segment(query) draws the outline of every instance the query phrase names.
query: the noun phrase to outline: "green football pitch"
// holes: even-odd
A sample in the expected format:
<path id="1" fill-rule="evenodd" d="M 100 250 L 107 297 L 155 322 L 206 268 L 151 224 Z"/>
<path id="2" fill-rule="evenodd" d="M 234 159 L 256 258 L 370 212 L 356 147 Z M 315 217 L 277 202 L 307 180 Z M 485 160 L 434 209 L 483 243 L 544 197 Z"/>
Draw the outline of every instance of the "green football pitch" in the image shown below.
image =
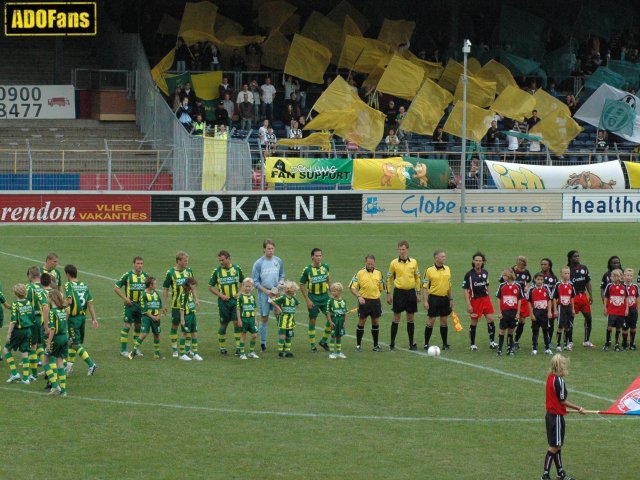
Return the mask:
<path id="1" fill-rule="evenodd" d="M 531 273 L 536 272 L 541 257 L 551 257 L 557 275 L 569 249 L 578 249 L 591 272 L 594 291 L 594 343 L 601 347 L 606 331 L 598 287 L 609 255 L 620 255 L 624 267 L 640 267 L 637 251 L 638 224 L 397 225 L 141 226 L 41 226 L 1 227 L 1 281 L 7 301 L 13 301 L 12 284 L 25 281 L 27 267 L 42 264 L 49 250 L 59 254 L 60 264 L 74 263 L 92 290 L 101 327 L 88 330 L 85 346 L 100 367 L 93 377 L 87 377 L 80 361 L 68 383 L 68 398 L 48 398 L 42 380 L 31 385 L 5 384 L 0 385 L 0 478 L 31 479 L 155 479 L 352 478 L 539 479 L 547 445 L 544 421 L 544 386 L 550 357 L 529 355 L 531 336 L 527 326 L 518 355 L 498 358 L 489 349 L 485 322 L 478 325 L 478 352 L 470 352 L 461 283 L 476 249 L 486 252 L 493 291 L 501 269 L 513 265 L 518 254 L 529 256 Z M 324 350 L 312 355 L 307 344 L 307 309 L 300 305 L 293 343 L 294 359 L 277 359 L 275 320 L 270 320 L 269 349 L 259 360 L 242 361 L 233 356 L 221 358 L 217 346 L 218 311 L 207 284 L 219 250 L 227 249 L 248 275 L 266 237 L 276 241 L 276 254 L 283 259 L 288 278 L 298 280 L 313 247 L 322 248 L 333 279 L 347 285 L 367 254 L 373 253 L 383 274 L 397 251 L 397 240 L 406 239 L 422 270 L 431 263 L 433 250 L 443 247 L 452 270 L 456 309 L 465 328 L 457 334 L 450 328 L 451 351 L 436 359 L 408 350 L 404 318 L 399 331 L 396 352 L 373 353 L 368 324 L 362 353 L 355 353 L 355 317 L 349 317 L 344 348 L 347 360 L 329 360 Z M 168 316 L 163 317 L 162 348 L 167 360 L 152 360 L 151 337 L 143 344 L 144 357 L 131 361 L 118 356 L 122 305 L 113 291 L 114 280 L 130 268 L 133 256 L 143 255 L 147 273 L 162 278 L 178 250 L 188 251 L 198 285 L 201 362 L 180 362 L 170 356 Z M 564 460 L 567 471 L 581 479 L 637 479 L 636 443 L 638 427 L 637 418 L 569 415 Z M 606 353 L 577 346 L 570 356 L 569 400 L 590 409 L 606 409 L 639 374 L 640 352 Z M 386 304 L 381 321 L 381 344 L 388 346 L 391 311 Z M 426 315 L 422 308 L 416 319 L 416 340 L 421 346 Z M 581 345 L 583 318 L 576 318 L 574 341 Z M 349 307 L 355 306 L 354 296 L 345 294 Z M 441 342 L 436 328 L 432 343 Z M 7 317 L 0 333 L 6 337 Z M 0 373 L 9 376 L 4 361 Z"/>

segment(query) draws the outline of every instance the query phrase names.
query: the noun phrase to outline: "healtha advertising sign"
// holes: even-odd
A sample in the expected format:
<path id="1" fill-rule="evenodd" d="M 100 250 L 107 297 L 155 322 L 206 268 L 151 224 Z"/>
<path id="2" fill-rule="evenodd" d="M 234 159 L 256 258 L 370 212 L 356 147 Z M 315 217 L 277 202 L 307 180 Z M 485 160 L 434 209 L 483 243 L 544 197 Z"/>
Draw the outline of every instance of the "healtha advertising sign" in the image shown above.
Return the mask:
<path id="1" fill-rule="evenodd" d="M 41 119 L 75 119 L 75 93 L 73 85 L 0 85 L 0 119 Z"/>
<path id="2" fill-rule="evenodd" d="M 572 220 L 613 221 L 617 220 L 636 221 L 640 220 L 640 193 L 588 193 L 567 194 L 563 194 L 563 219 Z"/>
<path id="3" fill-rule="evenodd" d="M 327 222 L 358 221 L 362 219 L 362 195 L 358 194 L 264 194 L 182 195 L 152 195 L 152 222 L 205 223 L 258 223 L 323 221 Z"/>
<path id="4" fill-rule="evenodd" d="M 135 223 L 150 221 L 150 195 L 125 195 L 57 194 L 13 194 L 0 196 L 0 224 L 11 223 Z"/>

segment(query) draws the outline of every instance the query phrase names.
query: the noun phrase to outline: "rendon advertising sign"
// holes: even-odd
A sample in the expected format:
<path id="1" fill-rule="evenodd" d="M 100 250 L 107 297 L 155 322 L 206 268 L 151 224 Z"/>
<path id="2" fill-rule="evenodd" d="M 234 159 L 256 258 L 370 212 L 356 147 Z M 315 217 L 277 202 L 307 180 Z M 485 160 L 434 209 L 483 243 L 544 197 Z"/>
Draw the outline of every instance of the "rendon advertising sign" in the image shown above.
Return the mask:
<path id="1" fill-rule="evenodd" d="M 39 118 L 52 119 L 75 119 L 75 93 L 73 85 L 0 85 L 0 119 L 22 119 L 26 118 L 35 119 Z"/>
<path id="2" fill-rule="evenodd" d="M 205 223 L 255 223 L 324 221 L 328 222 L 347 221 L 358 221 L 362 219 L 362 195 L 349 193 L 325 194 L 290 194 L 264 194 L 184 195 L 152 195 L 152 222 Z"/>
<path id="3" fill-rule="evenodd" d="M 130 223 L 149 222 L 151 216 L 149 195 L 123 195 L 59 194 L 12 194 L 0 196 L 0 224 L 13 223 Z"/>

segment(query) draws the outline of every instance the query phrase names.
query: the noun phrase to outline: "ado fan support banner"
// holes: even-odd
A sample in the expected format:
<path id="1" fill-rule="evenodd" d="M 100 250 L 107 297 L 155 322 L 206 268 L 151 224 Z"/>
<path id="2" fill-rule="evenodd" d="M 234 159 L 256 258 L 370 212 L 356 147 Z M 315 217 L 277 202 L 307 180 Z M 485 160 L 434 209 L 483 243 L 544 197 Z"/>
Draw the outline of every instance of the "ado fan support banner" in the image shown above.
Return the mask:
<path id="1" fill-rule="evenodd" d="M 354 164 L 353 170 L 354 174 L 353 188 L 357 190 L 407 190 L 430 189 L 447 189 L 451 173 L 447 160 L 425 159 L 410 157 L 392 157 L 381 159 L 371 159 L 361 158 L 353 160 Z"/>
<path id="2" fill-rule="evenodd" d="M 353 164 L 351 159 L 329 159 L 268 157 L 266 160 L 265 180 L 269 183 L 312 183 L 331 184 L 350 185 L 353 177 Z"/>
<path id="3" fill-rule="evenodd" d="M 625 190 L 625 181 L 620 162 L 616 161 L 605 162 L 597 164 L 566 166 L 544 166 L 491 161 L 487 160 L 485 162 L 496 186 L 500 189 L 533 190 L 549 189 L 600 190 Z"/>

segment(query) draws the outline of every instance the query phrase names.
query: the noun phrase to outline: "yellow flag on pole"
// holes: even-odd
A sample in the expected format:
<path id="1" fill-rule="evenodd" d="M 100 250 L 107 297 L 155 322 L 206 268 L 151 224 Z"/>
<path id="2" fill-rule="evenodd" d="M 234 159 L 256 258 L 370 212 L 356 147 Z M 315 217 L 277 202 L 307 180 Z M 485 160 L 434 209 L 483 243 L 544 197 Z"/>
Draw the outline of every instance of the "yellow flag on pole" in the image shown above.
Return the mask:
<path id="1" fill-rule="evenodd" d="M 341 53 L 343 41 L 343 32 L 341 27 L 317 11 L 313 11 L 307 20 L 301 32 L 302 35 L 323 45 L 331 51 L 332 57 L 332 63 L 337 64 Z"/>
<path id="2" fill-rule="evenodd" d="M 491 108 L 501 115 L 522 122 L 525 117 L 529 117 L 532 111 L 535 107 L 536 101 L 534 96 L 517 87 L 509 85 L 502 92 L 493 103 Z"/>
<path id="3" fill-rule="evenodd" d="M 361 73 L 370 73 L 377 67 L 381 60 L 387 56 L 389 51 L 389 46 L 377 40 L 346 34 L 338 65 L 339 67 L 355 71 Z"/>
<path id="4" fill-rule="evenodd" d="M 463 74 L 464 69 L 463 65 L 451 58 L 448 62 L 438 83 L 441 87 L 453 93 L 455 91 L 458 84 L 459 77 Z"/>
<path id="5" fill-rule="evenodd" d="M 542 141 L 550 151 L 556 154 L 561 155 L 565 153 L 569 144 L 583 129 L 575 122 L 571 116 L 561 109 L 557 109 L 552 112 L 543 118 L 533 127 L 529 130 L 529 134 L 534 135 L 538 135 L 542 137 Z"/>
<path id="6" fill-rule="evenodd" d="M 171 49 L 169 53 L 162 58 L 158 64 L 151 69 L 151 74 L 153 79 L 156 83 L 161 91 L 166 95 L 169 95 L 168 87 L 164 78 L 164 72 L 170 70 L 174 62 L 175 56 L 175 49 Z"/>
<path id="7" fill-rule="evenodd" d="M 479 61 L 475 58 L 471 57 L 472 58 L 468 58 L 467 65 L 468 72 L 473 75 L 477 74 L 480 70 L 481 70 L 482 66 Z"/>
<path id="8" fill-rule="evenodd" d="M 218 191 L 222 190 L 226 182 L 227 166 L 227 140 L 204 137 L 203 154 L 202 177 L 202 191 Z"/>
<path id="9" fill-rule="evenodd" d="M 431 80 L 427 79 L 413 100 L 400 127 L 404 131 L 414 132 L 420 134 L 431 135 L 434 131 L 443 115 L 446 108 L 453 99 L 451 93 L 441 87 Z"/>
<path id="10" fill-rule="evenodd" d="M 206 41 L 211 39 L 211 36 L 214 36 L 214 29 L 218 7 L 207 1 L 195 3 L 186 3 L 183 14 L 178 35 L 183 37 L 186 43 L 190 45 L 199 41 Z"/>
<path id="11" fill-rule="evenodd" d="M 253 36 L 237 35 L 227 37 L 224 41 L 224 44 L 230 47 L 237 48 L 241 48 L 254 43 L 258 44 L 263 43 L 266 37 L 262 36 Z"/>
<path id="12" fill-rule="evenodd" d="M 475 76 L 484 80 L 496 82 L 496 90 L 499 95 L 508 85 L 516 87 L 518 86 L 508 68 L 496 61 L 492 59 L 484 65 L 480 71 Z"/>
<path id="13" fill-rule="evenodd" d="M 362 33 L 359 28 L 357 24 L 350 16 L 346 15 L 344 19 L 343 28 L 343 33 L 346 34 L 362 37 Z"/>
<path id="14" fill-rule="evenodd" d="M 263 54 L 261 60 L 262 65 L 275 69 L 284 69 L 285 64 L 288 52 L 289 52 L 290 44 L 286 37 L 278 30 L 271 33 L 267 39 L 262 45 Z"/>
<path id="15" fill-rule="evenodd" d="M 218 98 L 219 96 L 218 86 L 222 83 L 222 71 L 214 71 L 201 74 L 192 74 L 191 79 L 193 87 L 198 97 L 204 100 L 212 100 Z"/>
<path id="16" fill-rule="evenodd" d="M 358 26 L 360 32 L 364 33 L 370 28 L 370 23 L 367 17 L 350 4 L 347 0 L 343 0 L 327 14 L 327 17 L 335 23 L 343 26 L 346 16 L 349 16 Z"/>
<path id="17" fill-rule="evenodd" d="M 495 101 L 496 87 L 496 83 L 494 82 L 481 79 L 468 75 L 467 78 L 467 102 L 482 108 L 490 106 Z M 453 100 L 456 102 L 462 101 L 463 97 L 463 77 L 460 76 Z"/>
<path id="18" fill-rule="evenodd" d="M 277 0 L 266 3 L 262 3 L 258 8 L 258 25 L 263 28 L 265 28 L 272 32 L 276 30 L 288 20 L 291 15 L 297 10 L 297 7 L 285 1 L 280 0 Z"/>
<path id="19" fill-rule="evenodd" d="M 311 146 L 320 147 L 324 151 L 329 151 L 331 148 L 331 141 L 332 134 L 321 132 L 315 132 L 306 137 L 299 139 L 282 139 L 277 141 L 278 146 L 298 147 L 305 146 Z"/>
<path id="20" fill-rule="evenodd" d="M 242 25 L 224 16 L 224 15 L 219 14 L 216 16 L 215 29 L 214 27 L 215 36 L 222 41 L 229 37 L 240 35 L 242 35 L 243 31 Z"/>
<path id="21" fill-rule="evenodd" d="M 537 89 L 533 96 L 535 100 L 535 109 L 537 109 L 540 118 L 544 118 L 556 110 L 560 110 L 564 111 L 566 115 L 572 115 L 567 105 L 558 99 L 541 89 Z"/>
<path id="22" fill-rule="evenodd" d="M 330 62 L 331 56 L 331 52 L 326 47 L 315 41 L 298 34 L 295 34 L 285 65 L 284 73 L 312 83 L 323 84 L 324 82 L 323 76 Z"/>
<path id="23" fill-rule="evenodd" d="M 338 110 L 350 108 L 352 104 L 356 103 L 360 99 L 353 89 L 339 74 L 324 91 L 313 106 L 313 110 L 321 113 L 327 110 Z"/>
<path id="24" fill-rule="evenodd" d="M 480 142 L 491 125 L 491 122 L 494 118 L 495 112 L 478 107 L 472 104 L 467 103 L 466 134 L 466 139 Z M 463 102 L 457 102 L 450 114 L 444 126 L 444 131 L 458 137 L 462 138 L 462 130 Z"/>
<path id="25" fill-rule="evenodd" d="M 390 20 L 385 18 L 377 39 L 394 47 L 394 48 L 402 44 L 408 44 L 410 40 L 416 25 L 416 21 L 402 20 Z"/>
<path id="26" fill-rule="evenodd" d="M 423 82 L 424 76 L 424 69 L 410 61 L 405 59 L 398 55 L 394 55 L 385 70 L 377 85 L 377 90 L 381 92 L 390 94 L 402 98 L 410 100 L 414 98 Z"/>
<path id="27" fill-rule="evenodd" d="M 419 58 L 410 51 L 405 49 L 401 52 L 402 57 L 423 68 L 424 69 L 426 78 L 429 78 L 438 81 L 442 75 L 444 68 L 441 64 L 427 61 Z"/>

